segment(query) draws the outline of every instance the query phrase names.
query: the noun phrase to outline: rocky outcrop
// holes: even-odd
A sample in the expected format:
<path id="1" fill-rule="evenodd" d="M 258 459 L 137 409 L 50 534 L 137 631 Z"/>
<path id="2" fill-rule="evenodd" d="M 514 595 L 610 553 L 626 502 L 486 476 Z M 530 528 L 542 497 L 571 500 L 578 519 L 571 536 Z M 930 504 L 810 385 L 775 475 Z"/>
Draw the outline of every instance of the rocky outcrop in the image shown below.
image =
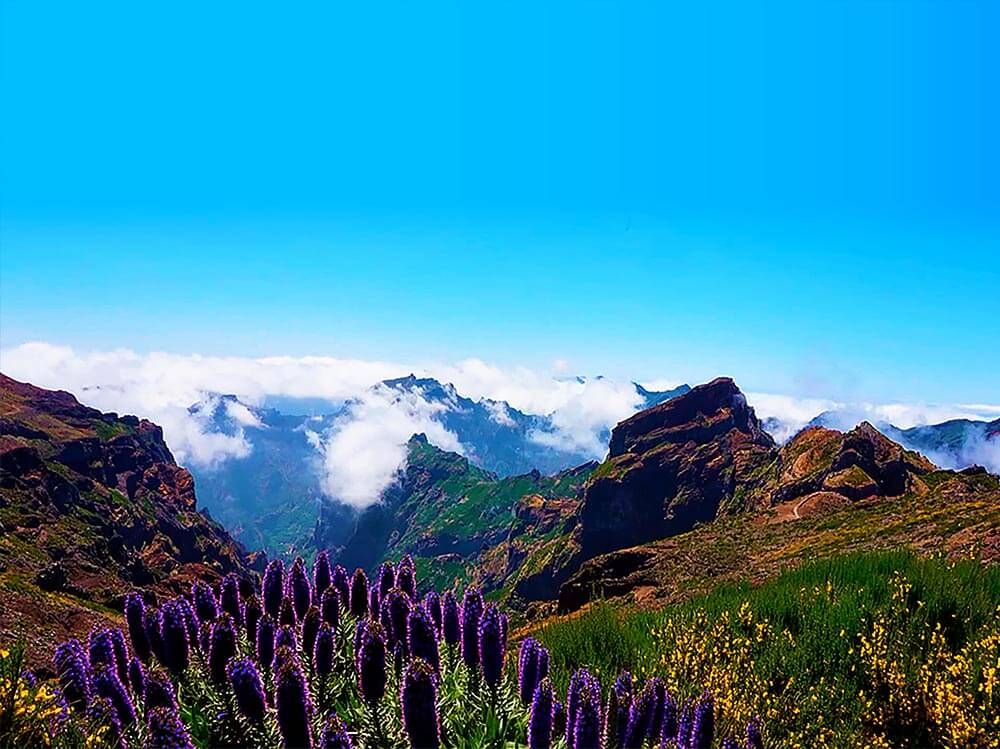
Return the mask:
<path id="1" fill-rule="evenodd" d="M 757 475 L 776 459 L 777 449 L 732 379 L 719 378 L 621 422 L 612 432 L 608 459 L 596 470 L 585 489 L 580 518 L 579 538 L 581 559 L 685 532 L 699 523 L 710 522 L 723 513 L 745 509 L 739 502 Z"/>

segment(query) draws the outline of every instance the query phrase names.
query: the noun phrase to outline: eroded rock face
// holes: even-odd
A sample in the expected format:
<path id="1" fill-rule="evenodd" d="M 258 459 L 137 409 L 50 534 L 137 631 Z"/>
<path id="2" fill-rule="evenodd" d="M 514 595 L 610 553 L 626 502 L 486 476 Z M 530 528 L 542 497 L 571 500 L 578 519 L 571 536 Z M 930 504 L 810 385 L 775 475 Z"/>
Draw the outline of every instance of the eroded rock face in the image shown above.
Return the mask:
<path id="1" fill-rule="evenodd" d="M 586 485 L 580 520 L 579 540 L 583 560 L 614 549 L 624 548 L 681 533 L 727 512 L 737 511 L 756 475 L 776 459 L 777 451 L 774 441 L 764 430 L 733 380 L 722 377 L 621 422 L 612 432 L 609 456 Z"/>

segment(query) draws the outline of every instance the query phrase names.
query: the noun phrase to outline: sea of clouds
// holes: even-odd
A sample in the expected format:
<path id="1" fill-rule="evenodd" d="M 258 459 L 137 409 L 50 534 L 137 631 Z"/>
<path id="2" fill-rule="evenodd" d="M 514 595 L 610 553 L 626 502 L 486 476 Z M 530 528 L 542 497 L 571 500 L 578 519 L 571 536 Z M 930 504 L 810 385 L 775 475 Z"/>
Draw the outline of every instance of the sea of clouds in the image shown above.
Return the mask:
<path id="1" fill-rule="evenodd" d="M 411 373 L 453 384 L 458 394 L 484 402 L 496 422 L 503 424 L 511 419 L 504 403 L 525 413 L 550 416 L 553 429 L 531 435 L 540 443 L 601 459 L 606 452 L 605 430 L 638 410 L 643 402 L 631 382 L 599 378 L 567 378 L 523 367 L 500 367 L 478 359 L 424 366 L 395 362 L 346 359 L 320 356 L 247 358 L 136 352 L 126 349 L 84 352 L 44 342 L 33 342 L 0 351 L 0 369 L 10 376 L 42 387 L 67 390 L 86 404 L 105 411 L 136 414 L 162 425 L 167 442 L 180 463 L 207 468 L 248 456 L 253 447 L 244 430 L 262 427 L 253 412 L 236 401 L 215 401 L 220 393 L 236 394 L 243 403 L 260 404 L 268 396 L 323 399 L 348 405 L 329 429 L 307 433 L 321 457 L 321 485 L 328 494 L 359 508 L 375 502 L 405 464 L 407 440 L 415 433 L 424 433 L 430 442 L 444 449 L 467 454 L 466 446 L 436 418 L 445 406 L 413 393 L 404 394 L 375 384 Z M 777 439 L 786 439 L 822 411 L 835 411 L 848 429 L 863 419 L 894 424 L 901 428 L 959 418 L 988 420 L 1000 417 L 1000 405 L 980 404 L 956 405 L 851 403 L 757 392 L 746 393 L 761 418 L 773 417 Z M 995 471 L 1000 469 L 998 443 L 970 446 L 969 454 Z M 211 415 L 222 404 L 235 427 L 223 433 L 213 429 Z M 678 382 L 664 380 L 642 383 L 650 389 L 666 389 Z"/>

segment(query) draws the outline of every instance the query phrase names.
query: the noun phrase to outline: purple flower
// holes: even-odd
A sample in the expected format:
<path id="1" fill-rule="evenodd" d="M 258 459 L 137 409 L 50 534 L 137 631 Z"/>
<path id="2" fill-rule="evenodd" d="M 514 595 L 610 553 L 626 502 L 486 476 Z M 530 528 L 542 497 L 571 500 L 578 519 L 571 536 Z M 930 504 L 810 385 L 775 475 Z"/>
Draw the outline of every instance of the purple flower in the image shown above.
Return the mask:
<path id="1" fill-rule="evenodd" d="M 721 745 L 721 749 L 739 749 L 739 746 L 737 742 L 734 738 L 730 736 L 726 736 L 723 740 Z"/>
<path id="2" fill-rule="evenodd" d="M 360 651 L 365 635 L 365 631 L 371 620 L 364 619 L 358 622 L 355 628 L 353 647 L 354 647 L 354 660 L 356 668 L 360 668 Z"/>
<path id="3" fill-rule="evenodd" d="M 162 616 L 159 610 L 155 609 L 151 609 L 146 611 L 146 634 L 150 647 L 151 652 L 161 664 L 164 662 L 164 651 L 161 631 L 162 625 Z"/>
<path id="4" fill-rule="evenodd" d="M 288 597 L 282 600 L 279 612 L 278 622 L 280 625 L 293 627 L 297 625 L 298 621 L 293 603 Z"/>
<path id="5" fill-rule="evenodd" d="M 420 659 L 414 659 L 405 671 L 401 692 L 401 709 L 403 725 L 412 749 L 435 749 L 440 746 L 440 733 L 436 702 L 437 698 L 435 672 L 427 663 Z"/>
<path id="6" fill-rule="evenodd" d="M 127 690 L 120 680 L 115 670 L 111 666 L 101 665 L 95 672 L 93 679 L 93 689 L 95 694 L 110 701 L 120 721 L 125 725 L 130 725 L 136 721 L 135 707 Z"/>
<path id="7" fill-rule="evenodd" d="M 332 571 L 327 551 L 322 550 L 317 553 L 313 567 L 313 602 L 318 606 L 322 596 L 330 586 L 332 581 Z"/>
<path id="8" fill-rule="evenodd" d="M 655 707 L 655 694 L 648 684 L 632 699 L 623 736 L 622 744 L 627 749 L 637 749 L 642 746 L 649 733 L 649 727 L 652 721 Z"/>
<path id="9" fill-rule="evenodd" d="M 287 595 L 292 601 L 297 621 L 302 621 L 312 601 L 312 592 L 309 578 L 303 557 L 299 556 L 294 561 L 288 574 L 287 587 Z"/>
<path id="10" fill-rule="evenodd" d="M 690 749 L 694 718 L 694 704 L 689 700 L 684 702 L 679 711 L 678 730 L 676 741 L 677 745 L 686 749 Z"/>
<path id="11" fill-rule="evenodd" d="M 197 646 L 199 650 L 206 654 L 210 653 L 213 626 L 214 628 L 214 623 L 210 621 L 201 623 L 197 638 L 191 641 L 193 643 L 197 642 Z"/>
<path id="12" fill-rule="evenodd" d="M 303 655 L 308 664 L 312 664 L 314 648 L 321 623 L 320 611 L 314 606 L 310 606 L 307 611 L 303 620 L 301 632 L 302 640 L 302 649 Z"/>
<path id="13" fill-rule="evenodd" d="M 553 707 L 553 726 L 552 724 L 553 737 L 561 735 L 565 732 L 567 718 L 565 708 L 562 702 L 555 700 Z"/>
<path id="14" fill-rule="evenodd" d="M 483 599 L 481 593 L 474 589 L 468 589 L 465 594 L 462 606 L 462 658 L 469 669 L 476 669 L 479 665 L 479 623 L 483 610 Z"/>
<path id="15" fill-rule="evenodd" d="M 664 722 L 664 717 L 667 695 L 665 685 L 662 679 L 658 677 L 653 677 L 647 684 L 647 688 L 652 692 L 652 707 L 649 724 L 647 731 L 647 738 L 654 743 L 658 743 L 663 734 Z"/>
<path id="16" fill-rule="evenodd" d="M 343 566 L 338 564 L 334 567 L 332 579 L 332 585 L 337 591 L 340 603 L 346 611 L 349 606 L 351 585 L 350 578 L 347 571 Z"/>
<path id="17" fill-rule="evenodd" d="M 332 674 L 335 654 L 336 638 L 334 630 L 328 624 L 322 623 L 315 638 L 313 653 L 313 662 L 316 673 L 323 677 Z"/>
<path id="18" fill-rule="evenodd" d="M 407 621 L 411 607 L 409 598 L 401 589 L 395 588 L 389 591 L 382 603 L 381 614 L 381 622 L 386 631 L 387 645 L 390 650 L 394 650 L 398 645 L 402 645 L 405 654 L 407 643 Z"/>
<path id="19" fill-rule="evenodd" d="M 432 619 L 425 608 L 417 606 L 412 609 L 409 614 L 406 628 L 409 653 L 415 658 L 420 658 L 429 664 L 436 673 L 440 673 L 440 660 L 437 639 L 437 630 Z"/>
<path id="20" fill-rule="evenodd" d="M 527 705 L 532 701 L 535 690 L 540 681 L 548 675 L 548 651 L 534 638 L 529 637 L 521 642 L 518 661 L 518 678 L 519 694 L 522 704 Z"/>
<path id="21" fill-rule="evenodd" d="M 405 555 L 400 561 L 396 569 L 396 578 L 395 585 L 408 595 L 411 599 L 416 600 L 417 596 L 416 585 L 416 578 L 414 564 L 412 559 L 409 555 Z"/>
<path id="22" fill-rule="evenodd" d="M 209 652 L 209 670 L 211 680 L 218 685 L 226 682 L 226 668 L 230 660 L 237 655 L 237 637 L 235 625 L 232 618 L 229 614 L 224 614 L 219 620 L 214 623 L 212 631 Z"/>
<path id="23" fill-rule="evenodd" d="M 714 701 L 710 694 L 705 693 L 698 701 L 694 709 L 694 716 L 689 744 L 690 749 L 710 749 L 713 741 L 715 732 L 714 711 Z"/>
<path id="24" fill-rule="evenodd" d="M 364 570 L 357 568 L 351 581 L 350 604 L 351 612 L 354 617 L 358 619 L 364 618 L 368 612 L 369 601 L 368 592 L 368 580 Z"/>
<path id="25" fill-rule="evenodd" d="M 109 629 L 92 629 L 89 639 L 89 661 L 91 669 L 96 669 L 102 666 L 107 666 L 117 670 L 117 663 L 114 645 Z"/>
<path id="26" fill-rule="evenodd" d="M 748 724 L 746 728 L 746 745 L 747 749 L 763 749 L 764 745 L 761 729 L 761 719 L 756 715 Z"/>
<path id="27" fill-rule="evenodd" d="M 628 672 L 623 672 L 616 680 L 609 694 L 608 706 L 606 710 L 604 732 L 607 749 L 621 749 L 624 744 L 625 734 L 628 724 L 629 710 L 631 705 L 632 677 Z"/>
<path id="28" fill-rule="evenodd" d="M 668 692 L 665 696 L 663 707 L 662 724 L 660 736 L 663 740 L 671 740 L 676 738 L 678 730 L 678 709 L 677 702 Z"/>
<path id="29" fill-rule="evenodd" d="M 287 625 L 283 625 L 278 628 L 275 637 L 274 644 L 276 653 L 282 647 L 287 648 L 293 653 L 298 653 L 298 639 L 294 627 Z"/>
<path id="30" fill-rule="evenodd" d="M 262 615 L 262 610 L 260 601 L 256 595 L 251 595 L 245 602 L 243 608 L 243 621 L 247 640 L 251 643 L 256 643 L 256 637 L 257 627 Z"/>
<path id="31" fill-rule="evenodd" d="M 275 705 L 279 729 L 282 736 L 284 745 L 287 749 L 312 746 L 312 739 L 310 725 L 312 710 L 307 683 L 297 659 L 292 656 L 283 661 L 275 676 Z"/>
<path id="32" fill-rule="evenodd" d="M 174 672 L 180 672 L 187 669 L 189 661 L 190 645 L 187 624 L 183 607 L 176 598 L 164 603 L 161 609 L 162 620 L 161 625 L 161 632 L 163 644 L 163 663 L 165 667 Z"/>
<path id="33" fill-rule="evenodd" d="M 238 577 L 233 573 L 229 573 L 223 579 L 221 583 L 220 594 L 220 605 L 223 612 L 228 613 L 232 618 L 234 623 L 238 628 L 242 623 L 243 609 L 241 599 L 240 586 Z"/>
<path id="34" fill-rule="evenodd" d="M 335 712 L 331 712 L 324 725 L 321 736 L 320 745 L 320 749 L 353 749 L 351 738 L 342 720 L 337 716 Z"/>
<path id="35" fill-rule="evenodd" d="M 377 589 L 380 597 L 384 599 L 391 589 L 395 588 L 395 570 L 393 566 L 390 562 L 384 562 L 379 569 L 377 579 Z"/>
<path id="36" fill-rule="evenodd" d="M 109 632 L 112 642 L 117 668 L 119 679 L 124 683 L 128 683 L 128 669 L 129 655 L 123 631 L 118 627 L 110 628 Z"/>
<path id="37" fill-rule="evenodd" d="M 58 677 L 62 694 L 68 705 L 73 709 L 79 711 L 85 710 L 91 700 L 90 671 L 81 643 L 75 639 L 70 639 L 56 648 L 53 658 L 56 673 Z"/>
<path id="38" fill-rule="evenodd" d="M 600 703 L 599 690 L 599 685 L 594 677 L 585 669 L 580 669 L 571 676 L 568 690 L 567 699 L 565 736 L 568 749 L 574 749 L 575 745 L 577 722 L 578 715 L 585 693 L 588 693 L 588 697 L 592 697 L 595 689 L 597 693 L 597 702 Z"/>
<path id="39" fill-rule="evenodd" d="M 490 603 L 486 608 L 480 620 L 479 633 L 479 659 L 481 666 L 484 680 L 492 688 L 496 688 L 501 680 L 506 649 L 506 631 L 500 610 L 494 605 Z"/>
<path id="40" fill-rule="evenodd" d="M 122 738 L 122 724 L 111 700 L 105 697 L 96 697 L 87 709 L 87 715 L 94 724 L 107 729 L 102 737 L 107 746 L 119 746 Z"/>
<path id="41" fill-rule="evenodd" d="M 441 599 L 437 592 L 432 590 L 425 595 L 423 601 L 423 606 L 430 616 L 439 635 L 442 627 L 442 620 L 443 616 L 442 611 Z"/>
<path id="42" fill-rule="evenodd" d="M 580 694 L 580 698 L 576 713 L 573 744 L 574 749 L 601 749 L 601 712 L 600 693 L 594 689 L 594 683 L 591 687 L 583 690 Z"/>
<path id="43" fill-rule="evenodd" d="M 281 559 L 274 559 L 266 567 L 262 583 L 262 598 L 264 611 L 273 619 L 278 620 L 282 601 L 284 597 L 284 567 Z"/>
<path id="44" fill-rule="evenodd" d="M 322 620 L 336 630 L 339 621 L 340 595 L 335 587 L 331 587 L 322 593 L 320 605 Z"/>
<path id="45" fill-rule="evenodd" d="M 146 680 L 145 705 L 147 713 L 159 707 L 163 707 L 173 711 L 177 710 L 176 698 L 173 686 L 166 674 L 158 670 L 148 672 Z"/>
<path id="46" fill-rule="evenodd" d="M 130 662 L 128 668 L 128 681 L 136 698 L 144 701 L 146 689 L 146 681 L 145 670 L 142 663 L 137 657 L 133 657 Z"/>
<path id="47" fill-rule="evenodd" d="M 180 718 L 175 709 L 161 706 L 150 711 L 148 718 L 148 733 L 146 749 L 194 749 L 194 745 L 186 727 Z"/>
<path id="48" fill-rule="evenodd" d="M 363 697 L 371 705 L 375 705 L 381 700 L 385 693 L 387 677 L 386 666 L 386 644 L 383 629 L 380 624 L 372 621 L 365 626 L 361 635 L 358 657 L 359 687 Z"/>
<path id="49" fill-rule="evenodd" d="M 548 749 L 551 745 L 554 731 L 555 707 L 551 682 L 546 677 L 537 686 L 532 696 L 528 728 L 528 743 L 529 749 Z"/>
<path id="50" fill-rule="evenodd" d="M 266 702 L 263 684 L 256 666 L 250 658 L 231 659 L 227 667 L 227 676 L 235 697 L 237 707 L 242 715 L 255 724 L 263 722 L 266 710 Z"/>
<path id="51" fill-rule="evenodd" d="M 203 582 L 196 582 L 192 589 L 195 611 L 200 622 L 213 621 L 218 617 L 218 603 L 214 592 L 210 586 Z"/>
<path id="52" fill-rule="evenodd" d="M 273 621 L 268 615 L 264 615 L 260 621 L 257 628 L 256 650 L 258 663 L 265 669 L 271 669 L 273 665 L 275 652 L 275 626 Z"/>
<path id="53" fill-rule="evenodd" d="M 188 599 L 180 596 L 176 600 L 183 613 L 188 633 L 188 639 L 192 647 L 200 647 L 199 632 L 200 623 L 194 608 Z M 206 634 L 205 638 L 207 643 L 208 633 L 211 629 L 205 629 Z"/>
<path id="54" fill-rule="evenodd" d="M 374 586 L 372 586 L 369 593 L 369 612 L 379 612 L 381 609 L 381 597 L 378 588 Z"/>
<path id="55" fill-rule="evenodd" d="M 453 593 L 449 591 L 445 595 L 443 599 L 442 612 L 442 630 L 444 639 L 447 645 L 453 646 L 459 643 L 461 636 L 461 612 L 457 601 Z"/>
<path id="56" fill-rule="evenodd" d="M 146 633 L 146 605 L 140 593 L 136 592 L 131 592 L 126 595 L 124 603 L 124 611 L 127 627 L 134 652 L 143 662 L 148 662 L 151 654 L 150 645 Z"/>

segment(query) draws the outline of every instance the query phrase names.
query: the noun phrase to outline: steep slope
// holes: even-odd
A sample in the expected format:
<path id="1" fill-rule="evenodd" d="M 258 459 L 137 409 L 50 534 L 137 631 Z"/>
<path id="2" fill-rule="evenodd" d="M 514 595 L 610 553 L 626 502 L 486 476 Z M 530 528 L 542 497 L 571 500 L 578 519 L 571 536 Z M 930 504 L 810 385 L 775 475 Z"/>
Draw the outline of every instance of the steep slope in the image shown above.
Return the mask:
<path id="1" fill-rule="evenodd" d="M 5 604 L 0 609 L 0 634 L 59 635 L 80 631 L 91 618 L 116 615 L 122 594 L 137 585 L 165 593 L 186 589 L 194 579 L 215 579 L 228 571 L 249 572 L 243 551 L 220 526 L 197 510 L 192 476 L 174 462 L 158 426 L 135 417 L 106 414 L 81 405 L 70 393 L 44 390 L 0 375 L 0 586 Z"/>

